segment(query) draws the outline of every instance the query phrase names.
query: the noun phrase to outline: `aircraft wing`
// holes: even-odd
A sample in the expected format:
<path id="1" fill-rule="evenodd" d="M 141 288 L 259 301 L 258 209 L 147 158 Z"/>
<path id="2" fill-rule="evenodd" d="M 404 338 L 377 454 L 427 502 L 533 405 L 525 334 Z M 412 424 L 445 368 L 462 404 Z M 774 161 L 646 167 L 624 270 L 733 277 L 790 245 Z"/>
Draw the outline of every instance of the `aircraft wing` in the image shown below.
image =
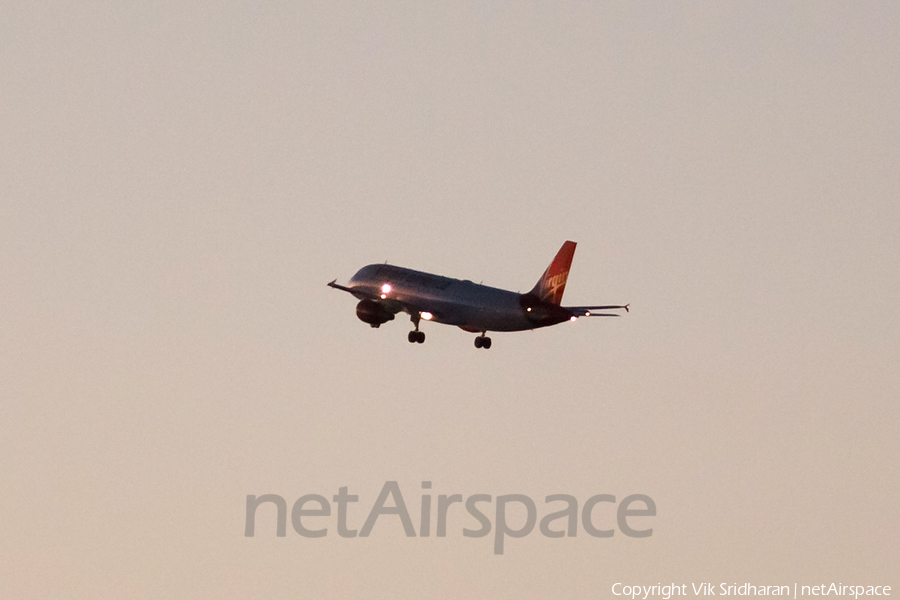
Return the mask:
<path id="1" fill-rule="evenodd" d="M 336 280 L 333 280 L 327 284 L 330 287 L 347 292 L 360 299 L 367 299 L 378 300 L 380 299 L 377 295 L 373 294 L 367 293 L 363 291 L 347 287 L 336 283 Z"/>
<path id="2" fill-rule="evenodd" d="M 330 287 L 341 290 L 351 293 L 353 293 L 352 289 L 347 287 L 336 283 L 336 279 L 326 284 Z"/>
<path id="3" fill-rule="evenodd" d="M 378 295 L 366 292 L 359 289 L 350 288 L 336 283 L 336 279 L 326 284 L 330 287 L 347 292 L 359 299 L 363 300 L 368 299 L 379 303 L 392 313 L 405 312 L 411 315 L 419 315 L 425 310 L 420 307 L 412 305 L 406 302 L 402 302 L 392 298 L 385 299 Z M 440 312 L 435 312 L 434 315 L 440 316 Z"/>

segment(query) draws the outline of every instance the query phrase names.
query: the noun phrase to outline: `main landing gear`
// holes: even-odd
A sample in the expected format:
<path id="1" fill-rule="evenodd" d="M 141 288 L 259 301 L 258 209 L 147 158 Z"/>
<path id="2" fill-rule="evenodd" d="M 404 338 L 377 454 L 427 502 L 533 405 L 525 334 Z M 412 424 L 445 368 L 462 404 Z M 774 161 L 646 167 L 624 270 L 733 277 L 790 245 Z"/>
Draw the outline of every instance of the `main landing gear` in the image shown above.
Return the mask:
<path id="1" fill-rule="evenodd" d="M 411 343 L 424 343 L 425 339 L 425 333 L 419 330 L 420 315 L 418 312 L 414 312 L 411 316 L 411 320 L 415 327 L 414 331 L 410 331 L 408 334 L 408 341 Z"/>
<path id="2" fill-rule="evenodd" d="M 483 332 L 480 336 L 476 337 L 474 341 L 475 348 L 480 348 L 489 349 L 491 346 L 491 338 L 485 335 L 486 332 Z"/>

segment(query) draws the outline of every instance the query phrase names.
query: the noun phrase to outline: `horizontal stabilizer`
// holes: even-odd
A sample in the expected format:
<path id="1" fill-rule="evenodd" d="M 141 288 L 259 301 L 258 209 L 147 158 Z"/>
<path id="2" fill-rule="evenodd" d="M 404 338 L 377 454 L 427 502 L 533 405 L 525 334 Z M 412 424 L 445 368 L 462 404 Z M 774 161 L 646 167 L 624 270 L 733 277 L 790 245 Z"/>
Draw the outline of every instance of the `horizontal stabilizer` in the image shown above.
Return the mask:
<path id="1" fill-rule="evenodd" d="M 622 315 L 611 313 L 607 313 L 595 312 L 598 311 L 623 309 L 628 313 L 630 309 L 628 304 L 624 305 L 614 305 L 592 306 L 564 307 L 573 316 L 579 317 L 608 316 L 612 316 L 617 317 Z"/>
<path id="2" fill-rule="evenodd" d="M 565 307 L 571 310 L 591 311 L 594 310 L 606 310 L 623 309 L 627 312 L 630 312 L 630 304 L 624 305 L 614 305 L 592 306 Z"/>

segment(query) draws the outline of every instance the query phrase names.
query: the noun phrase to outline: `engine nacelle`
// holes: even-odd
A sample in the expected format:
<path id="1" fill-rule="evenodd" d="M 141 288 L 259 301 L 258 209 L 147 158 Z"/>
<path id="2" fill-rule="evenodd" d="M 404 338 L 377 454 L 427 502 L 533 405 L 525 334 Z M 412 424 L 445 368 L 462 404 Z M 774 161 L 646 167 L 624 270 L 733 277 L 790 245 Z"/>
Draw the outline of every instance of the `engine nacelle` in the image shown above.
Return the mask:
<path id="1" fill-rule="evenodd" d="M 385 308 L 381 303 L 374 300 L 364 299 L 357 304 L 356 311 L 357 317 L 362 321 L 369 324 L 373 327 L 377 327 L 386 322 L 394 319 L 394 314 Z"/>

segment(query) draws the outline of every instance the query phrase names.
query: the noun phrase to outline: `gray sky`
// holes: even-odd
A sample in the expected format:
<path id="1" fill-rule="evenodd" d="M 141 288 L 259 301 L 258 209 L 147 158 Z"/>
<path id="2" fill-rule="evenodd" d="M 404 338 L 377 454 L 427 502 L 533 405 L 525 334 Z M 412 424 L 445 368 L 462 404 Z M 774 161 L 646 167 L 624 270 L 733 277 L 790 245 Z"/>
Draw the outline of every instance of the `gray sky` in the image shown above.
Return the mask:
<path id="1" fill-rule="evenodd" d="M 900 9 L 896 3 L 567 3 L 11 2 L 0 4 L 0 479 L 0 596 L 23 598 L 609 598 L 613 582 L 900 585 L 898 410 L 900 338 L 900 208 Z M 275 537 L 272 513 L 259 512 L 256 537 L 244 538 L 245 495 L 334 495 L 342 485 L 361 498 L 349 517 L 357 529 L 388 480 L 398 480 L 417 527 L 421 481 L 433 481 L 432 494 L 528 494 L 547 515 L 546 495 L 649 494 L 658 506 L 650 539 L 577 537 L 551 540 L 538 533 L 507 541 L 503 557 L 492 554 L 492 539 L 461 536 L 478 524 L 461 510 L 450 515 L 447 538 L 405 538 L 396 517 L 384 516 L 369 538 L 341 539 L 330 517 L 327 538 Z M 475 350 L 470 333 L 429 323 L 425 345 L 408 345 L 404 319 L 373 330 L 355 318 L 353 299 L 324 285 L 380 261 L 523 291 L 531 287 L 566 238 L 580 242 L 564 299 L 571 304 L 631 302 L 627 318 L 584 320 L 530 333 L 495 334 L 491 351 Z"/>

